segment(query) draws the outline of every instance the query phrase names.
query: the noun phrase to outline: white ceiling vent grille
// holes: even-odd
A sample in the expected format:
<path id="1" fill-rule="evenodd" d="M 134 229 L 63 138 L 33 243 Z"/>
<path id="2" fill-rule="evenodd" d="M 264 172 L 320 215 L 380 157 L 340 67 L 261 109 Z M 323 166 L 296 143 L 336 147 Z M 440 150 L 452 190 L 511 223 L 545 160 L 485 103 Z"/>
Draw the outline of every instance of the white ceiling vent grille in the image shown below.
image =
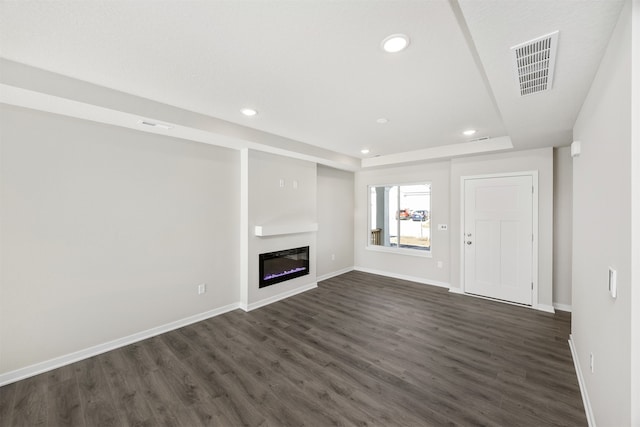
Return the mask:
<path id="1" fill-rule="evenodd" d="M 558 36 L 558 31 L 551 33 L 512 47 L 516 77 L 517 82 L 521 96 L 524 96 L 548 90 L 552 88 L 553 79 L 557 48 Z"/>

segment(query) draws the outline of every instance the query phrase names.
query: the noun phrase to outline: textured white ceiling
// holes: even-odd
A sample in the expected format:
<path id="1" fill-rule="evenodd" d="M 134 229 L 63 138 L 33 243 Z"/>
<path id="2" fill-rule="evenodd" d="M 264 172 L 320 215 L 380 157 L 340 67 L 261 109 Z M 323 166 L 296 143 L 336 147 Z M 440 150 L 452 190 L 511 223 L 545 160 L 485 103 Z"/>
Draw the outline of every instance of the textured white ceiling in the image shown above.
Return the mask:
<path id="1" fill-rule="evenodd" d="M 574 120 L 586 95 L 621 6 L 621 1 L 500 1 L 466 0 L 459 2 L 435 1 L 274 1 L 126 1 L 0 1 L 0 55 L 7 59 L 342 153 L 362 157 L 394 154 L 469 141 L 460 132 L 467 128 L 479 129 L 477 136 L 511 136 L 516 148 L 569 144 Z M 526 98 L 518 98 L 508 55 L 510 46 L 557 29 L 561 32 L 554 90 Z M 384 36 L 400 32 L 410 35 L 412 45 L 400 54 L 384 54 L 379 45 Z M 261 113 L 251 119 L 238 113 L 246 105 L 255 108 Z M 375 123 L 380 116 L 390 120 L 385 126 Z M 367 156 L 358 153 L 363 146 L 372 149 Z"/>
<path id="2" fill-rule="evenodd" d="M 571 141 L 573 125 L 599 65 L 621 9 L 622 1 L 492 1 L 460 0 L 460 5 L 487 75 L 509 134 L 516 146 L 535 147 L 568 145 Z M 521 97 L 516 87 L 510 47 L 550 33 L 559 29 L 558 53 L 553 88 L 547 92 Z"/>

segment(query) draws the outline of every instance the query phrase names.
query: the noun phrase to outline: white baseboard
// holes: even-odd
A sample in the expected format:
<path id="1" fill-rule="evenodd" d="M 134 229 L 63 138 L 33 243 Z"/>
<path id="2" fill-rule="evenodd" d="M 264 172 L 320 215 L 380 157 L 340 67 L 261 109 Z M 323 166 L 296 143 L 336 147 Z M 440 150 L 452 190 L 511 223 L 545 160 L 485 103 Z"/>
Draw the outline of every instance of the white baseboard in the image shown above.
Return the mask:
<path id="1" fill-rule="evenodd" d="M 532 307 L 537 310 L 546 312 L 551 313 L 555 313 L 555 310 L 553 305 L 541 304 L 537 304 Z"/>
<path id="2" fill-rule="evenodd" d="M 595 419 L 593 413 L 592 407 L 588 396 L 583 374 L 573 339 L 571 334 L 568 342 L 571 351 L 572 357 L 574 364 L 581 394 L 589 427 L 596 427 Z"/>
<path id="3" fill-rule="evenodd" d="M 572 306 L 570 305 L 562 304 L 558 303 L 554 303 L 553 306 L 556 310 L 567 312 L 572 312 Z"/>
<path id="4" fill-rule="evenodd" d="M 349 272 L 354 270 L 353 266 L 345 268 L 320 276 L 317 277 L 317 282 L 320 282 Z"/>
<path id="5" fill-rule="evenodd" d="M 278 294 L 268 298 L 263 299 L 253 303 L 249 304 L 240 303 L 239 306 L 242 309 L 247 312 L 273 303 L 287 298 L 312 289 L 317 288 L 317 282 L 315 282 L 296 289 Z"/>
<path id="6" fill-rule="evenodd" d="M 417 277 L 405 275 L 362 267 L 355 266 L 353 270 L 389 277 L 404 280 L 415 282 L 423 284 L 430 285 L 447 288 L 451 288 L 449 283 Z"/>
<path id="7" fill-rule="evenodd" d="M 555 313 L 554 307 L 549 305 L 543 304 L 539 304 L 530 306 L 503 300 L 500 300 L 493 298 L 475 294 L 466 293 L 459 288 L 449 288 L 449 292 L 453 293 L 467 296 L 501 303 L 520 307 L 527 308 L 550 313 Z"/>
<path id="8" fill-rule="evenodd" d="M 78 351 L 19 369 L 2 374 L 0 374 L 0 386 L 8 384 L 43 373 L 72 363 L 98 355 L 164 333 L 240 308 L 239 303 L 233 303 L 222 307 L 175 321 L 137 333 Z"/>

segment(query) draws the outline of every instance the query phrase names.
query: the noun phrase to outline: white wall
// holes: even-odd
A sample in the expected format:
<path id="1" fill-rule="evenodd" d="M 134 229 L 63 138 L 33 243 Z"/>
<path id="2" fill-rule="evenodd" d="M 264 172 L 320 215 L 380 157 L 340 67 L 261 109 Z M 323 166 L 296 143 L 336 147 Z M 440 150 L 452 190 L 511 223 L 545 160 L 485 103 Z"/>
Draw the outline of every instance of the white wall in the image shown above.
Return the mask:
<path id="1" fill-rule="evenodd" d="M 309 232 L 262 237 L 255 236 L 254 230 L 256 226 L 317 223 L 317 172 L 315 163 L 252 150 L 248 150 L 246 192 L 248 199 L 246 224 L 248 237 L 247 254 L 247 276 L 241 286 L 246 287 L 246 300 L 241 301 L 243 308 L 251 309 L 288 294 L 292 294 L 316 285 L 316 232 Z M 269 252 L 294 248 L 310 245 L 310 274 L 263 288 L 259 288 L 259 254 Z M 284 186 L 280 187 L 280 180 L 284 181 Z M 297 189 L 293 184 L 297 180 Z"/>
<path id="2" fill-rule="evenodd" d="M 324 166 L 318 165 L 317 172 L 317 217 L 319 225 L 317 236 L 317 277 L 330 275 L 354 267 L 354 173 L 335 169 Z"/>
<path id="3" fill-rule="evenodd" d="M 0 374 L 5 373 L 237 302 L 239 298 L 238 257 L 239 155 L 236 151 L 2 105 L 0 112 L 1 244 L 0 270 Z M 197 286 L 206 282 L 208 290 L 203 296 L 197 296 Z"/>
<path id="4" fill-rule="evenodd" d="M 631 396 L 631 247 L 631 1 L 626 2 L 596 76 L 574 126 L 574 139 L 581 141 L 582 151 L 580 156 L 573 161 L 573 251 L 572 338 L 596 424 L 600 426 L 628 426 L 631 422 L 632 405 Z M 608 295 L 608 266 L 618 270 L 618 296 L 615 300 Z M 589 353 L 594 354 L 594 373 L 589 370 Z"/>
<path id="5" fill-rule="evenodd" d="M 448 286 L 450 270 L 449 255 L 449 231 L 436 231 L 436 224 L 448 224 L 450 219 L 449 202 L 449 162 L 434 162 L 415 165 L 360 171 L 355 173 L 355 264 L 356 268 L 368 271 L 385 273 L 427 283 Z M 368 228 L 368 185 L 375 185 L 414 183 L 431 182 L 431 222 L 432 226 L 431 247 L 432 258 L 427 258 L 401 254 L 385 253 L 367 249 L 370 230 Z M 443 262 L 443 268 L 436 267 L 438 260 Z"/>
<path id="6" fill-rule="evenodd" d="M 538 198 L 539 206 L 538 213 L 539 229 L 538 242 L 538 307 L 551 310 L 553 302 L 552 298 L 553 290 L 552 274 L 553 262 L 553 148 L 547 148 L 539 149 L 455 159 L 451 160 L 451 226 L 450 230 L 451 240 L 451 287 L 460 289 L 461 285 L 460 274 L 460 244 L 462 240 L 460 195 L 461 191 L 461 177 L 488 174 L 538 170 Z"/>
<path id="7" fill-rule="evenodd" d="M 573 201 L 572 186 L 572 160 L 569 147 L 554 148 L 553 212 L 553 303 L 557 308 L 566 310 L 571 308 L 571 282 L 572 262 L 571 258 L 572 242 L 572 205 Z"/>

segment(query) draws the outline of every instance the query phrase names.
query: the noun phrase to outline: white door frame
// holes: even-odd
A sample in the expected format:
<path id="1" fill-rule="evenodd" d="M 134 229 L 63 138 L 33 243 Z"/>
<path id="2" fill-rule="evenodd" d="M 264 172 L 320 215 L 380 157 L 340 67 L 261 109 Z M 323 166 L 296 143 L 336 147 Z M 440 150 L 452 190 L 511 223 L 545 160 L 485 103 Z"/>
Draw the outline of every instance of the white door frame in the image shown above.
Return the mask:
<path id="1" fill-rule="evenodd" d="M 494 300 L 494 299 L 465 293 L 465 250 L 464 235 L 465 213 L 465 181 L 477 179 L 526 176 L 531 176 L 533 185 L 532 206 L 532 228 L 533 235 L 532 260 L 532 278 L 533 284 L 531 308 L 540 310 L 538 302 L 538 243 L 539 239 L 538 224 L 538 170 L 528 171 L 466 176 L 461 176 L 460 207 L 459 247 L 460 251 L 460 288 L 462 293 L 466 295 Z M 499 300 L 502 302 L 526 307 L 530 307 L 524 305 L 506 302 Z"/>

